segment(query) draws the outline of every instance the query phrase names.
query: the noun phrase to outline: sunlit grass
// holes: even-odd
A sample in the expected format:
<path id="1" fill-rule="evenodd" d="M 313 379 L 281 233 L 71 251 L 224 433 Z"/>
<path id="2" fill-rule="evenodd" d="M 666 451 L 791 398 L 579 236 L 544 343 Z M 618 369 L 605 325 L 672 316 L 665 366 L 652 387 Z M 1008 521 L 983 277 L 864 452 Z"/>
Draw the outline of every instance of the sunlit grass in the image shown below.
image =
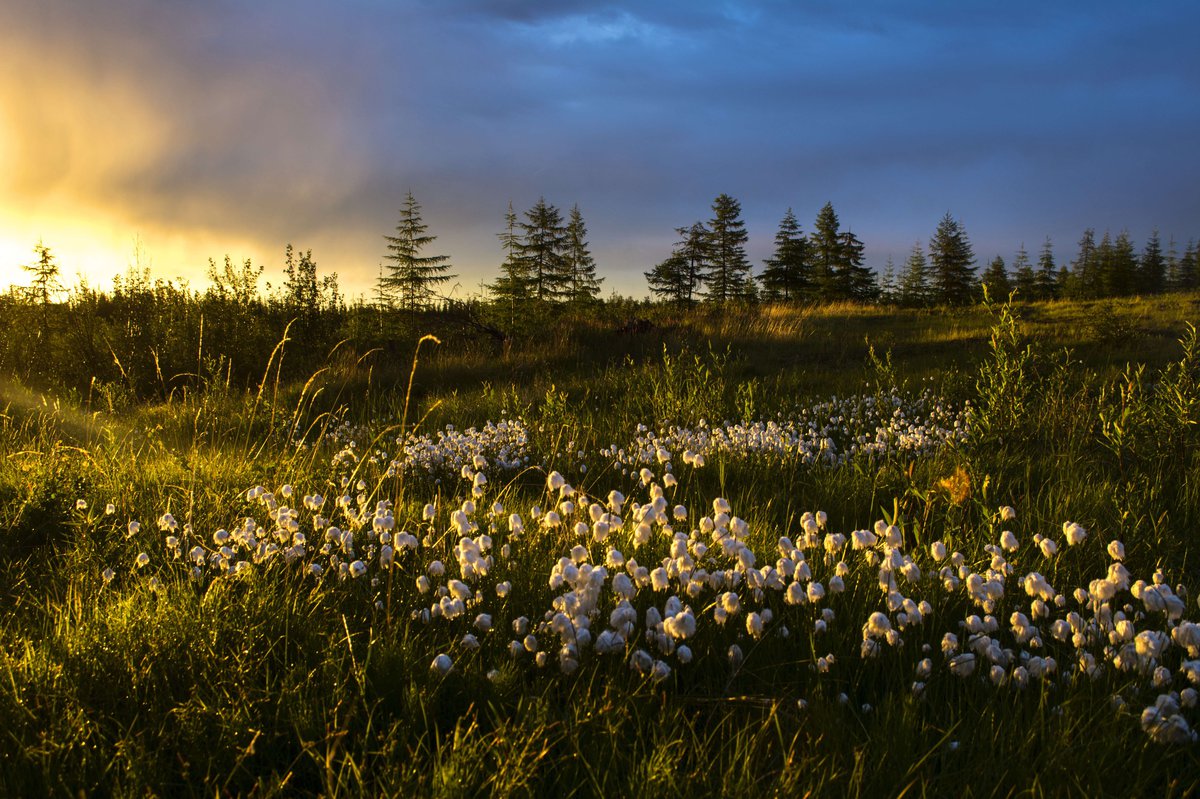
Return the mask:
<path id="1" fill-rule="evenodd" d="M 1091 307 L 1049 303 L 1014 307 L 1016 337 L 991 344 L 998 320 L 985 310 L 888 314 L 863 308 L 773 309 L 727 322 L 698 315 L 645 341 L 554 341 L 496 358 L 424 346 L 404 411 L 411 356 L 392 368 L 363 353 L 311 377 L 266 371 L 259 389 L 179 392 L 163 403 L 120 409 L 47 398 L 9 383 L 0 408 L 0 691 L 0 782 L 12 795 L 157 793 L 467 795 L 1188 795 L 1200 788 L 1200 744 L 1153 742 L 1140 721 L 1144 709 L 1173 689 L 1191 728 L 1200 718 L 1185 701 L 1187 648 L 1178 642 L 1155 660 L 1169 667 L 1169 683 L 1154 686 L 1154 669 L 1121 670 L 1101 635 L 1078 646 L 1052 637 L 1051 622 L 1088 607 L 1070 594 L 1109 573 L 1114 539 L 1134 580 L 1161 577 L 1194 621 L 1200 585 L 1193 535 L 1200 518 L 1200 366 L 1178 343 L 1193 307 L 1187 298 L 1112 307 L 1148 372 L 1136 382 L 1100 348 L 1113 342 Z M 883 450 L 838 461 L 736 444 L 706 451 L 701 467 L 679 450 L 621 461 L 605 450 L 669 428 L 762 422 L 846 396 L 913 398 L 923 391 L 974 413 L 969 435 L 910 452 Z M 630 572 L 611 562 L 586 645 L 563 650 L 583 629 L 554 618 L 579 566 L 611 561 L 613 549 L 647 569 L 630 602 L 638 619 L 627 640 L 606 655 L 595 650 L 617 604 L 613 576 Z M 967 649 L 966 617 L 991 613 L 1003 648 L 1056 659 L 1057 670 L 1018 689 L 1015 659 L 994 685 L 983 655 L 970 678 L 955 677 L 939 647 L 948 631 Z M 828 553 L 827 534 L 887 533 L 890 522 L 903 532 L 902 552 L 923 574 L 916 584 L 896 578 L 906 597 L 930 602 L 930 614 L 905 628 L 878 585 L 883 543 Z M 677 541 L 655 520 L 642 544 L 634 504 L 650 505 L 661 488 L 667 525 L 684 535 L 689 558 L 741 576 L 738 583 L 691 593 L 663 563 Z M 750 570 L 778 564 L 782 536 L 803 552 L 826 596 L 790 605 L 787 585 L 754 589 Z M 985 577 L 998 554 L 1014 568 L 991 612 L 968 595 L 966 575 L 948 592 L 931 544 L 960 552 L 967 571 Z M 1068 599 L 1040 622 L 1042 647 L 1014 644 L 1010 613 L 1033 614 L 1021 580 L 1035 570 Z M 645 612 L 666 613 L 672 595 L 695 616 L 694 634 L 653 644 Z M 521 423 L 525 449 L 504 456 L 467 430 L 507 418 Z M 1180 624 L 1121 589 L 1137 631 L 1178 629 Z M 878 657 L 864 657 L 864 625 L 878 611 L 904 641 L 877 639 Z M 718 497 L 746 524 L 737 546 L 721 541 Z M 477 542 L 488 573 L 466 576 L 462 538 Z M 587 506 L 594 501 L 622 520 L 600 531 Z M 716 608 L 729 591 L 739 596 L 739 611 L 718 624 Z M 455 460 L 429 461 L 454 424 Z M 1072 547 L 1061 524 L 1071 519 L 1090 534 Z M 1086 650 L 1104 667 L 1094 680 L 1079 668 Z M 806 531 L 806 512 L 825 511 L 826 528 Z M 458 611 L 451 577 L 472 590 Z M 1037 536 L 1052 536 L 1060 551 L 1047 559 Z M 578 493 L 546 488 L 553 471 Z M 736 566 L 741 545 L 755 553 L 754 566 Z M 773 342 L 761 359 L 749 357 L 754 340 Z M 748 618 L 772 610 L 760 636 Z M 626 496 L 621 511 L 608 504 L 613 488 Z M 1020 384 L 986 377 L 1022 373 Z M 354 440 L 354 458 L 334 458 Z M 449 671 L 430 667 L 444 653 Z"/>

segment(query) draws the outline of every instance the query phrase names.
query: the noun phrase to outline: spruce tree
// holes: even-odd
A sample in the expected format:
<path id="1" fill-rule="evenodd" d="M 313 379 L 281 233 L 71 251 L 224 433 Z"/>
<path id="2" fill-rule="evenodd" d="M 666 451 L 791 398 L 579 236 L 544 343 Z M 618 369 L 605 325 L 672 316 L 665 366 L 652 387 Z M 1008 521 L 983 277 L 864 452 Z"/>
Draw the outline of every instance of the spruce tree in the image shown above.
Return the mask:
<path id="1" fill-rule="evenodd" d="M 928 304 L 930 297 L 930 292 L 928 280 L 928 264 L 921 242 L 915 242 L 907 260 L 899 284 L 899 304 L 909 307 L 919 307 Z"/>
<path id="2" fill-rule="evenodd" d="M 1097 297 L 1100 289 L 1097 273 L 1095 234 L 1093 228 L 1087 228 L 1082 235 L 1078 245 L 1079 249 L 1075 259 L 1071 264 L 1070 277 L 1065 287 L 1068 295 L 1074 297 Z"/>
<path id="3" fill-rule="evenodd" d="M 645 274 L 651 291 L 660 297 L 681 306 L 687 307 L 694 304 L 697 291 L 701 285 L 708 261 L 709 243 L 709 233 L 703 222 L 696 222 L 690 227 L 677 228 L 675 232 L 682 237 L 676 244 L 670 256 Z"/>
<path id="4" fill-rule="evenodd" d="M 1109 276 L 1109 284 L 1112 296 L 1128 296 L 1138 293 L 1138 260 L 1133 243 L 1128 231 L 1122 231 L 1116 238 L 1113 245 L 1112 261 Z"/>
<path id="5" fill-rule="evenodd" d="M 821 299 L 829 300 L 843 298 L 838 281 L 838 269 L 842 254 L 842 241 L 839 229 L 840 223 L 831 203 L 827 202 L 818 213 L 814 225 L 813 232 L 809 238 L 810 244 L 810 261 L 815 295 Z"/>
<path id="6" fill-rule="evenodd" d="M 802 234 L 800 225 L 790 207 L 781 222 L 775 238 L 775 250 L 773 257 L 764 261 L 765 267 L 760 279 L 763 287 L 763 298 L 770 300 L 795 301 L 807 295 L 811 289 L 808 239 Z"/>
<path id="7" fill-rule="evenodd" d="M 521 257 L 522 236 L 517 214 L 510 200 L 505 215 L 505 229 L 498 234 L 505 257 L 501 267 L 501 276 L 487 287 L 498 302 L 509 305 L 510 315 L 510 322 L 515 321 L 515 307 L 518 302 L 528 299 L 533 291 L 527 263 Z"/>
<path id="8" fill-rule="evenodd" d="M 38 260 L 31 264 L 22 265 L 22 269 L 32 275 L 32 283 L 26 290 L 26 294 L 31 301 L 45 308 L 51 304 L 53 297 L 63 291 L 63 287 L 59 279 L 60 269 L 50 249 L 40 241 L 33 247 Z"/>
<path id="9" fill-rule="evenodd" d="M 1180 275 L 1179 271 L 1180 267 L 1178 251 L 1176 242 L 1173 236 L 1169 240 L 1166 255 L 1166 273 L 1165 286 L 1167 290 L 1171 291 L 1178 290 L 1180 283 Z"/>
<path id="10" fill-rule="evenodd" d="M 564 298 L 569 291 L 571 278 L 565 254 L 567 234 L 558 208 L 539 198 L 535 206 L 525 213 L 526 221 L 519 224 L 523 235 L 517 246 L 518 255 L 525 268 L 533 298 L 543 302 L 553 302 Z"/>
<path id="11" fill-rule="evenodd" d="M 1164 290 L 1166 273 L 1166 263 L 1163 256 L 1158 230 L 1154 230 L 1147 241 L 1140 259 L 1138 267 L 1138 280 L 1141 292 L 1148 294 L 1158 294 Z"/>
<path id="12" fill-rule="evenodd" d="M 1040 298 L 1037 282 L 1037 276 L 1033 268 L 1027 252 L 1022 242 L 1019 248 L 1013 263 L 1013 285 L 1019 298 L 1025 300 L 1031 300 Z"/>
<path id="13" fill-rule="evenodd" d="M 989 264 L 981 277 L 981 285 L 986 288 L 988 298 L 993 301 L 1006 301 L 1011 291 L 1011 287 L 1004 260 L 1001 256 L 997 255 Z"/>
<path id="14" fill-rule="evenodd" d="M 723 193 L 714 200 L 712 207 L 714 216 L 709 223 L 709 253 L 708 270 L 705 276 L 706 296 L 711 301 L 722 305 L 731 301 L 746 300 L 753 296 L 751 268 L 745 249 L 748 238 L 744 223 L 740 218 L 741 208 L 737 200 Z"/>
<path id="15" fill-rule="evenodd" d="M 1188 291 L 1200 288 L 1200 250 L 1195 241 L 1191 241 L 1180 259 L 1177 272 L 1178 276 L 1176 288 L 1179 290 Z"/>
<path id="16" fill-rule="evenodd" d="M 861 302 L 867 302 L 874 299 L 878 290 L 874 274 L 870 269 L 864 266 L 864 245 L 849 229 L 839 235 L 839 251 L 835 274 L 839 295 L 846 298 Z"/>
<path id="17" fill-rule="evenodd" d="M 422 256 L 421 251 L 436 240 L 436 236 L 427 235 L 428 226 L 422 222 L 421 207 L 409 191 L 400 213 L 400 217 L 395 236 L 383 236 L 387 242 L 387 253 L 384 258 L 388 272 L 383 278 L 381 287 L 394 294 L 400 306 L 411 312 L 423 310 L 430 306 L 435 295 L 435 288 L 456 276 L 447 273 L 450 267 L 448 256 L 442 255 Z"/>
<path id="18" fill-rule="evenodd" d="M 974 254 L 963 225 L 947 212 L 940 222 L 929 244 L 929 255 L 932 289 L 935 299 L 939 302 L 952 305 L 969 303 L 975 295 Z"/>
<path id="19" fill-rule="evenodd" d="M 1052 239 L 1048 235 L 1043 244 L 1039 257 L 1037 277 L 1037 296 L 1041 299 L 1052 299 L 1057 297 L 1059 281 L 1058 272 L 1053 253 Z"/>
<path id="20" fill-rule="evenodd" d="M 897 288 L 895 263 L 890 253 L 884 267 L 879 283 L 879 301 L 884 304 L 891 305 L 897 302 L 898 293 Z"/>
<path id="21" fill-rule="evenodd" d="M 650 291 L 662 300 L 684 307 L 691 306 L 693 288 L 686 279 L 687 263 L 685 258 L 677 252 L 673 252 L 669 257 L 645 273 Z"/>
<path id="22" fill-rule="evenodd" d="M 571 208 L 567 225 L 564 256 L 570 280 L 567 297 L 570 302 L 576 304 L 590 303 L 595 300 L 600 290 L 600 283 L 604 280 L 596 276 L 596 263 L 590 252 L 587 240 L 587 229 L 578 205 Z"/>

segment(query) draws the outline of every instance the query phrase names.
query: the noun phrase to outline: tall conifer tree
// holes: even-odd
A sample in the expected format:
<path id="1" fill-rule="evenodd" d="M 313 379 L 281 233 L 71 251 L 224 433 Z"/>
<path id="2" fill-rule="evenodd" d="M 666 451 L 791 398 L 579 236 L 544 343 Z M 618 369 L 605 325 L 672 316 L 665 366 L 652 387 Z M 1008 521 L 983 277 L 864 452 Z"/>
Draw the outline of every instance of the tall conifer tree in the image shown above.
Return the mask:
<path id="1" fill-rule="evenodd" d="M 1019 248 L 1013 263 L 1013 286 L 1016 290 L 1018 298 L 1025 300 L 1033 300 L 1038 298 L 1039 294 L 1037 283 L 1037 276 L 1034 270 L 1027 251 L 1022 243 Z"/>
<path id="2" fill-rule="evenodd" d="M 916 242 L 913 246 L 900 279 L 898 292 L 900 304 L 910 307 L 918 307 L 928 304 L 930 297 L 930 291 L 928 277 L 928 264 L 921 242 Z"/>
<path id="3" fill-rule="evenodd" d="M 447 273 L 450 268 L 449 257 L 444 255 L 425 256 L 421 254 L 423 249 L 435 241 L 437 237 L 427 234 L 428 226 L 423 223 L 420 206 L 410 191 L 401 210 L 395 236 L 383 236 L 387 242 L 387 253 L 384 257 L 387 272 L 381 280 L 381 288 L 394 295 L 402 308 L 411 311 L 423 310 L 430 305 L 435 295 L 435 288 L 456 276 Z"/>
<path id="4" fill-rule="evenodd" d="M 841 293 L 837 275 L 842 246 L 839 228 L 840 223 L 831 203 L 827 202 L 818 213 L 814 225 L 813 232 L 810 236 L 810 254 L 815 294 L 822 299 L 837 299 L 841 297 Z"/>
<path id="5" fill-rule="evenodd" d="M 645 274 L 652 292 L 664 299 L 684 307 L 693 305 L 698 291 L 702 284 L 709 256 L 709 233 L 703 222 L 696 222 L 690 227 L 677 228 L 676 232 L 681 238 L 676 244 L 670 256 Z"/>
<path id="6" fill-rule="evenodd" d="M 748 238 L 738 201 L 724 192 L 714 200 L 712 208 L 714 216 L 709 223 L 709 249 L 708 270 L 705 276 L 706 294 L 710 301 L 720 304 L 752 298 L 754 294 L 750 265 L 745 248 Z"/>
<path id="7" fill-rule="evenodd" d="M 570 302 L 578 304 L 594 301 L 599 293 L 602 279 L 597 277 L 595 260 L 591 254 L 587 240 L 587 229 L 578 204 L 571 208 L 566 229 L 564 257 L 566 269 L 570 276 L 569 286 L 567 296 Z"/>
<path id="8" fill-rule="evenodd" d="M 1048 235 L 1044 242 L 1039 256 L 1037 276 L 1037 294 L 1040 299 L 1052 299 L 1058 296 L 1059 280 L 1058 271 L 1054 257 L 1052 240 Z"/>
<path id="9" fill-rule="evenodd" d="M 974 254 L 962 222 L 954 219 L 948 211 L 939 224 L 929 245 L 929 257 L 933 292 L 937 301 L 951 305 L 968 303 L 975 297 Z"/>
<path id="10" fill-rule="evenodd" d="M 775 251 L 772 257 L 764 261 L 765 267 L 761 276 L 764 299 L 788 301 L 794 301 L 807 295 L 811 289 L 808 239 L 802 234 L 800 225 L 790 207 L 781 221 L 775 239 Z"/>
<path id="11" fill-rule="evenodd" d="M 1139 284 L 1141 292 L 1149 294 L 1156 294 L 1162 292 L 1165 284 L 1166 264 L 1163 255 L 1158 231 L 1154 230 L 1147 241 L 1139 261 L 1138 270 Z"/>
<path id="12" fill-rule="evenodd" d="M 532 297 L 542 302 L 551 302 L 565 298 L 569 290 L 571 278 L 564 253 L 567 242 L 567 234 L 559 209 L 540 198 L 535 206 L 525 213 L 526 221 L 519 224 L 523 234 L 517 248 L 519 258 L 524 267 Z"/>

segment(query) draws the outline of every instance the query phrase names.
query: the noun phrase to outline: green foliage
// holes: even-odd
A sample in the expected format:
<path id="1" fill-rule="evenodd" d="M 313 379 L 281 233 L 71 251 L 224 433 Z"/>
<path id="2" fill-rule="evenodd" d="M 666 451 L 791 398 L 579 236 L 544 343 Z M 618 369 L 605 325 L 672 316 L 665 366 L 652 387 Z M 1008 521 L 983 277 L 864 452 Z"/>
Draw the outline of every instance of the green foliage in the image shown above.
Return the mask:
<path id="1" fill-rule="evenodd" d="M 703 222 L 696 222 L 689 228 L 677 228 L 676 233 L 681 237 L 670 256 L 645 274 L 651 292 L 661 300 L 683 308 L 692 307 L 701 287 L 709 260 L 710 245 L 709 232 Z"/>
<path id="2" fill-rule="evenodd" d="M 990 333 L 989 356 L 979 370 L 976 382 L 977 405 L 973 423 L 977 428 L 980 441 L 1001 445 L 1007 439 L 1021 440 L 1028 427 L 1037 389 L 1036 358 L 1031 344 L 1023 344 L 1018 324 L 1011 302 L 994 303 L 985 284 L 983 304 L 995 320 Z"/>
<path id="3" fill-rule="evenodd" d="M 490 483 L 486 500 L 519 511 L 548 502 L 543 465 L 579 469 L 569 443 L 590 453 L 571 481 L 586 492 L 638 483 L 595 457 L 593 444 L 618 440 L 642 423 L 764 419 L 837 392 L 881 396 L 934 377 L 940 393 L 976 406 L 976 435 L 963 447 L 908 462 L 879 458 L 837 468 L 735 461 L 684 471 L 669 500 L 697 509 L 720 489 L 746 521 L 756 548 L 797 532 L 800 512 L 825 508 L 835 530 L 868 529 L 880 515 L 901 526 L 912 550 L 941 538 L 974 558 L 999 536 L 998 504 L 1013 504 L 1025 563 L 1041 563 L 1030 537 L 1074 518 L 1093 531 L 1088 541 L 1040 567 L 1061 591 L 1102 575 L 1106 541 L 1121 538 L 1131 571 L 1196 588 L 1194 528 L 1200 521 L 1200 354 L 1193 298 L 1163 298 L 1122 311 L 1139 319 L 1128 365 L 1083 324 L 1098 306 L 1072 303 L 992 303 L 959 311 L 885 313 L 860 306 L 673 312 L 632 304 L 620 309 L 678 326 L 635 340 L 585 319 L 503 352 L 446 341 L 411 367 L 412 341 L 372 355 L 345 345 L 307 374 L 277 328 L 256 356 L 257 372 L 241 387 L 214 330 L 226 300 L 135 280 L 121 288 L 129 337 L 169 358 L 195 358 L 203 308 L 205 354 L 191 390 L 145 401 L 98 384 L 91 402 L 46 399 L 10 380 L 0 384 L 0 718 L 0 783 L 10 794 L 455 795 L 991 795 L 1011 793 L 1184 796 L 1200 790 L 1196 747 L 1152 745 L 1138 727 L 1137 713 L 1154 698 L 1115 673 L 1016 691 L 935 676 L 918 699 L 910 690 L 916 662 L 970 606 L 947 594 L 944 616 L 908 630 L 896 658 L 860 659 L 854 623 L 817 636 L 813 607 L 776 607 L 792 635 L 752 641 L 735 625 L 703 632 L 696 651 L 742 642 L 746 660 L 734 670 L 723 657 L 699 659 L 658 686 L 635 675 L 620 658 L 591 660 L 572 676 L 511 661 L 506 652 L 515 618 L 549 605 L 545 568 L 576 543 L 564 534 L 532 529 L 490 579 L 514 583 L 479 650 L 456 649 L 463 633 L 394 611 L 417 605 L 416 573 L 403 564 L 389 590 L 328 576 L 323 583 L 278 564 L 233 579 L 191 581 L 152 520 L 169 509 L 200 541 L 254 513 L 244 489 L 257 484 L 337 495 L 357 492 L 312 440 L 318 431 L 354 436 L 366 476 L 373 450 L 394 450 L 395 429 L 442 417 L 464 428 L 508 411 L 538 425 L 529 468 Z M 395 518 L 449 562 L 458 537 L 420 521 L 423 501 L 458 507 L 462 484 L 407 483 Z M 851 577 L 834 607 L 840 622 L 859 619 L 883 601 L 873 573 Z M 81 326 L 107 332 L 127 369 L 134 368 L 101 295 L 75 296 Z M 454 651 L 458 667 L 442 678 L 428 668 L 434 651 Z M 660 536 L 636 554 L 644 564 L 665 558 L 670 541 Z M 839 665 L 818 677 L 815 658 L 834 652 Z M 366 480 L 369 507 L 389 488 Z M 142 550 L 152 558 L 145 572 L 130 565 Z M 141 518 L 143 531 L 127 538 L 129 518 Z M 100 577 L 105 565 L 117 567 L 111 585 Z"/>

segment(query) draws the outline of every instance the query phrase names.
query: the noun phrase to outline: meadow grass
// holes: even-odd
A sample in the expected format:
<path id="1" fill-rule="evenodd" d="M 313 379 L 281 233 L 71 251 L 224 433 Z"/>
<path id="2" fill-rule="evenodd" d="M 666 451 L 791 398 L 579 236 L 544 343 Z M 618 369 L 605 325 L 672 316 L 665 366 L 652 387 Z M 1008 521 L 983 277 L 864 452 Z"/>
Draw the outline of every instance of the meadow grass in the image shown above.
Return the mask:
<path id="1" fill-rule="evenodd" d="M 4 384 L 0 431 L 0 782 L 6 795 L 478 795 L 1187 796 L 1200 788 L 1200 753 L 1195 742 L 1160 743 L 1143 729 L 1142 710 L 1173 690 L 1182 720 L 1195 727 L 1200 711 L 1188 704 L 1185 642 L 1122 669 L 1112 613 L 1125 613 L 1139 631 L 1187 630 L 1200 589 L 1195 532 L 1200 524 L 1200 348 L 1185 322 L 1198 315 L 1195 295 L 1114 304 L 1056 303 L 912 312 L 845 306 L 655 316 L 652 330 L 632 337 L 588 321 L 502 352 L 424 342 L 418 361 L 343 348 L 317 375 L 288 375 L 285 344 L 255 388 L 172 391 L 165 402 L 120 408 Z M 798 450 L 712 449 L 698 468 L 676 451 L 640 467 L 601 451 L 677 427 L 792 419 L 836 395 L 865 405 L 893 399 L 913 419 L 922 390 L 970 420 L 961 435 L 917 453 L 896 449 L 813 463 Z M 579 621 L 556 619 L 581 566 L 601 566 L 615 549 L 651 568 L 674 561 L 672 524 L 695 559 L 736 582 L 690 594 L 675 575 L 663 592 L 635 580 L 629 638 L 608 655 L 593 651 L 619 605 L 611 577 L 597 597 L 587 645 L 578 645 Z M 484 464 L 406 463 L 402 447 L 453 425 L 455 435 L 503 418 L 519 424 L 525 441 L 508 468 L 489 450 Z M 889 526 L 904 537 L 894 556 L 920 568 L 920 581 L 896 589 L 932 603 L 920 624 L 903 622 L 878 585 L 883 543 L 829 554 L 825 537 Z M 1047 617 L 1037 646 L 1015 642 L 1009 614 L 1033 612 L 1020 580 L 1037 570 L 1067 599 L 1052 618 L 1077 610 L 1092 622 L 1079 642 L 1051 638 Z M 1123 562 L 1136 581 L 1160 577 L 1188 607 L 1174 619 L 1122 588 L 1103 612 L 1070 596 L 1111 572 L 1108 541 L 1123 541 Z M 949 631 L 967 648 L 966 618 L 991 615 L 1008 657 L 995 684 L 984 655 L 972 676 L 955 676 L 940 648 Z M 780 590 L 752 585 L 780 555 L 781 535 L 803 548 L 826 597 L 793 605 Z M 553 474 L 601 506 L 614 488 L 628 499 L 606 540 L 574 531 Z M 1001 599 L 985 608 L 961 586 L 946 591 L 929 545 L 943 541 L 977 577 L 1011 572 Z M 697 620 L 692 634 L 665 643 L 645 614 L 670 615 L 668 596 L 678 596 Z M 689 512 L 637 543 L 638 515 L 654 505 L 655 492 Z M 864 645 L 866 619 L 882 610 L 901 639 Z M 1017 665 L 1052 655 L 1058 669 L 1018 688 Z M 740 597 L 741 609 L 725 624 L 715 622 L 725 591 Z M 823 419 L 841 451 L 861 432 Z M 1090 532 L 1076 547 L 1063 540 L 1067 520 Z M 1034 535 L 1055 538 L 1059 554 L 1044 558 Z M 747 626 L 750 613 L 771 610 L 761 635 Z M 1013 529 L 1020 547 L 999 552 L 1000 530 Z M 452 577 L 473 592 L 457 609 Z M 718 518 L 717 497 L 746 525 Z M 806 530 L 817 510 L 828 515 L 819 535 Z M 736 565 L 743 549 L 759 556 L 753 567 Z M 451 669 L 430 668 L 437 654 L 450 655 Z M 567 523 L 551 526 L 545 512 L 558 508 Z M 528 634 L 547 662 L 520 647 Z M 355 540 L 327 537 L 334 524 Z"/>

